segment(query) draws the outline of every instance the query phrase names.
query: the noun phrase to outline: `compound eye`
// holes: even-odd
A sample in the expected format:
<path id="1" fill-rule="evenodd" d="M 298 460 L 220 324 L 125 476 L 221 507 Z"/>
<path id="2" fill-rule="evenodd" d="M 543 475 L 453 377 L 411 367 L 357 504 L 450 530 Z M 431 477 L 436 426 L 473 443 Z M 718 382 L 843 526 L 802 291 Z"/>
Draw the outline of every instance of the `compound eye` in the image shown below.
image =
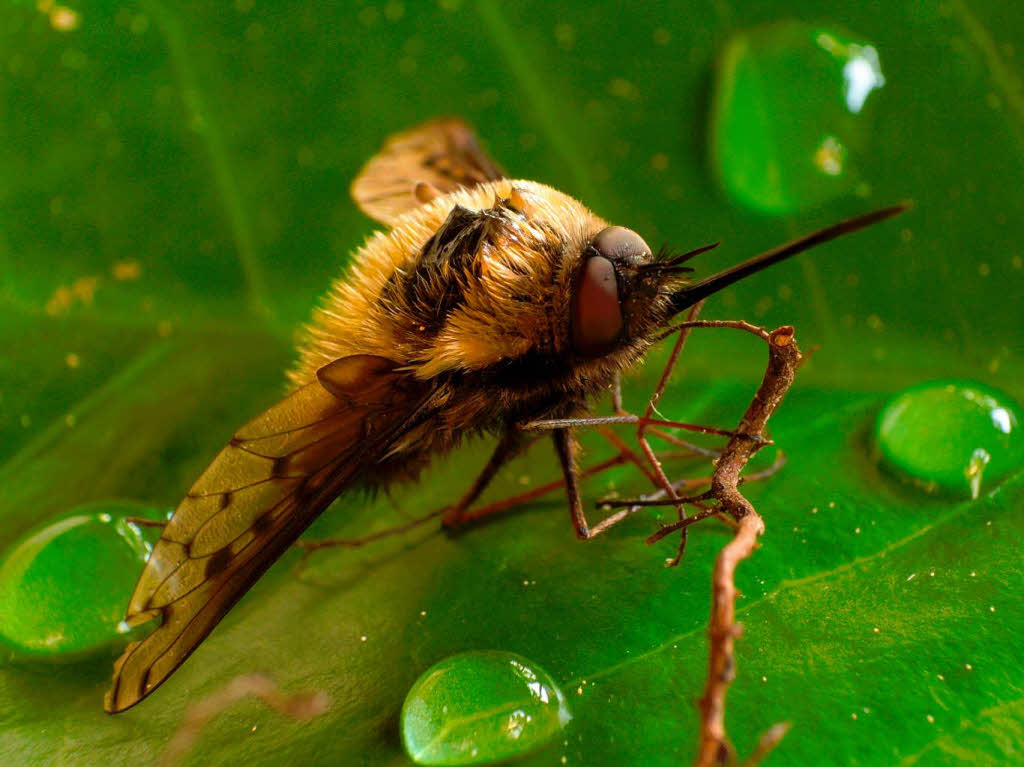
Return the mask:
<path id="1" fill-rule="evenodd" d="M 572 324 L 572 338 L 575 351 L 582 356 L 595 357 L 607 352 L 619 338 L 623 325 L 622 311 L 619 296 L 617 275 L 612 261 L 602 255 L 596 255 L 588 258 L 584 265 L 575 291 Z"/>
<path id="2" fill-rule="evenodd" d="M 651 252 L 646 242 L 635 232 L 627 228 L 618 226 L 612 226 L 604 229 L 592 240 L 592 247 L 601 255 L 613 261 L 624 260 L 628 262 L 633 262 L 638 258 L 649 256 Z"/>

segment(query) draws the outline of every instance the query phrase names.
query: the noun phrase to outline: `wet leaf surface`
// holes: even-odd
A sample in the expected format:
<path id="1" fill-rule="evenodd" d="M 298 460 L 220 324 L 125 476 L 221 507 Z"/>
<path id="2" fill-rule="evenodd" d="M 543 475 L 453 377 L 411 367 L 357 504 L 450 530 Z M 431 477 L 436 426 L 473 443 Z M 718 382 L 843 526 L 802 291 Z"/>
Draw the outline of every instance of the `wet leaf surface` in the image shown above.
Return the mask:
<path id="1" fill-rule="evenodd" d="M 372 226 L 347 199 L 350 179 L 386 134 L 443 111 L 467 115 L 506 168 L 577 195 L 604 217 L 682 249 L 725 238 L 698 266 L 707 272 L 833 219 L 905 198 L 917 202 L 911 214 L 736 287 L 709 303 L 707 315 L 795 326 L 804 349 L 820 344 L 772 426 L 791 461 L 779 476 L 748 489 L 769 527 L 761 550 L 739 570 L 744 625 L 728 720 L 740 754 L 777 720 L 794 726 L 770 764 L 998 764 L 1018 760 L 1023 742 L 1019 543 L 1024 522 L 1024 484 L 1018 472 L 971 502 L 929 497 L 875 467 L 871 433 L 879 408 L 893 392 L 932 378 L 980 380 L 1022 400 L 1021 328 L 1024 113 L 1019 58 L 1020 15 L 994 2 L 896 6 L 845 2 L 830 8 L 788 0 L 788 18 L 839 25 L 878 47 L 888 82 L 875 95 L 874 130 L 857 161 L 862 193 L 780 219 L 756 215 L 727 202 L 708 171 L 706 114 L 715 57 L 731 34 L 779 19 L 779 3 L 652 3 L 629 15 L 584 4 L 386 3 L 329 9 L 300 3 L 166 4 L 150 0 L 137 5 L 81 4 L 72 30 L 28 2 L 7 3 L 0 51 L 0 485 L 0 545 L 82 503 L 119 497 L 171 507 L 237 425 L 279 398 L 293 330 Z M 167 685 L 140 707 L 114 718 L 101 712 L 110 658 L 57 667 L 23 664 L 0 668 L 0 761 L 99 764 L 151 762 L 190 705 L 240 674 L 265 670 L 287 690 L 323 689 L 334 703 L 311 723 L 288 722 L 250 701 L 220 716 L 201 737 L 188 762 L 409 764 L 399 742 L 398 714 L 411 683 L 431 664 L 460 651 L 494 649 L 522 654 L 552 673 L 574 714 L 565 735 L 521 764 L 669 765 L 690 759 L 704 674 L 710 566 L 727 533 L 711 524 L 695 531 L 682 566 L 665 570 L 669 547 L 644 547 L 654 512 L 585 545 L 575 541 L 559 496 L 454 538 L 428 531 L 362 551 L 288 555 L 260 582 Z M 710 333 L 696 337 L 661 408 L 667 416 L 726 425 L 738 418 L 761 374 L 764 353 L 754 341 Z M 358 534 L 456 498 L 487 450 L 476 442 L 386 498 L 343 497 L 309 535 Z M 496 498 L 548 480 L 558 472 L 548 446 L 538 445 L 505 472 L 488 497 Z M 622 467 L 586 484 L 587 497 L 644 491 L 634 471 Z M 635 407 L 656 378 L 661 351 L 627 383 Z M 591 439 L 589 459 L 606 454 Z"/>

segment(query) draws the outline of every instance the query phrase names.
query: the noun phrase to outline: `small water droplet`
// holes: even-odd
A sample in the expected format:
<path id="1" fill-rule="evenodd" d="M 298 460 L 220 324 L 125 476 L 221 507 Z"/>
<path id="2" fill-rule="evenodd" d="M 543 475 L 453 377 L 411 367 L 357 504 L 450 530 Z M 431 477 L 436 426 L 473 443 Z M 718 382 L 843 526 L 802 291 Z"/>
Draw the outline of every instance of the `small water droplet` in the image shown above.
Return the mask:
<path id="1" fill-rule="evenodd" d="M 126 521 L 126 516 L 160 519 L 162 515 L 147 506 L 123 502 L 86 505 L 23 536 L 9 547 L 0 561 L 0 639 L 19 658 L 75 659 L 129 641 L 132 632 L 122 620 L 132 590 L 150 551 L 151 542 L 160 534 L 155 528 L 141 528 Z"/>
<path id="2" fill-rule="evenodd" d="M 977 497 L 985 486 L 990 487 L 1021 466 L 1024 456 L 1024 444 L 1019 427 L 1018 408 L 1005 393 L 976 382 L 955 380 L 931 382 L 912 387 L 896 395 L 883 407 L 876 424 L 876 441 L 884 464 L 929 492 L 944 492 Z"/>
<path id="3" fill-rule="evenodd" d="M 414 684 L 407 695 L 401 714 L 401 734 L 406 751 L 416 763 L 424 765 L 468 765 L 498 761 L 528 752 L 546 742 L 564 727 L 570 718 L 563 695 L 549 675 L 529 660 L 510 653 L 497 651 L 474 651 L 451 656 L 428 669 Z"/>
<path id="4" fill-rule="evenodd" d="M 723 188 L 737 201 L 758 210 L 779 215 L 791 213 L 856 190 L 860 182 L 853 162 L 866 144 L 869 133 L 869 95 L 885 83 L 876 49 L 867 43 L 855 41 L 833 31 L 800 22 L 788 21 L 741 31 L 729 40 L 720 59 L 712 104 L 710 137 L 713 164 Z"/>

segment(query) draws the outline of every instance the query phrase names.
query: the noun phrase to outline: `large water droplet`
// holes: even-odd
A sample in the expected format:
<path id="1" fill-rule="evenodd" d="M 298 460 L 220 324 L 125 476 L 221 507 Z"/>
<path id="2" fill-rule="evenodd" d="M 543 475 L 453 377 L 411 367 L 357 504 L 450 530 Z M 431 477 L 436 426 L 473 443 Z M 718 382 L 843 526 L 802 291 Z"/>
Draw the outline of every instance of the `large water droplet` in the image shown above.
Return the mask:
<path id="1" fill-rule="evenodd" d="M 885 83 L 875 47 L 811 25 L 790 21 L 739 32 L 729 40 L 723 52 L 717 74 L 712 107 L 710 136 L 713 165 L 721 183 L 734 200 L 758 210 L 782 216 L 849 192 L 859 181 L 853 162 L 868 140 L 869 95 Z"/>
<path id="2" fill-rule="evenodd" d="M 153 509 L 136 504 L 118 502 L 84 505 L 63 518 L 30 532 L 9 547 L 0 564 L 0 640 L 18 657 L 58 659 L 80 657 L 127 641 L 128 628 L 122 622 L 131 592 L 158 532 L 126 522 L 126 517 L 161 518 Z"/>
<path id="3" fill-rule="evenodd" d="M 954 380 L 925 383 L 903 391 L 889 400 L 880 413 L 876 427 L 876 439 L 883 460 L 891 468 L 931 492 L 945 491 L 977 497 L 983 487 L 992 485 L 1024 464 L 1024 439 L 1021 434 L 1017 407 L 1005 393 L 976 382 Z"/>
<path id="4" fill-rule="evenodd" d="M 563 727 L 570 717 L 562 694 L 548 674 L 527 659 L 507 652 L 477 651 L 452 656 L 431 667 L 416 681 L 407 696 L 401 714 L 402 739 L 408 754 L 420 765 L 470 765 L 497 761 L 527 752 L 547 741 Z"/>

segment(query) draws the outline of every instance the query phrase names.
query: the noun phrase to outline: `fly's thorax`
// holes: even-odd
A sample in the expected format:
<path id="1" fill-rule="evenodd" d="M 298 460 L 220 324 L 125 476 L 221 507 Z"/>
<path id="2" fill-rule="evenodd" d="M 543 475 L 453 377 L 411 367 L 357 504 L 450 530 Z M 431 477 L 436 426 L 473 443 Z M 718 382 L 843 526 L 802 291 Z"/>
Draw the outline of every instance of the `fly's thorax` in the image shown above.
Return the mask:
<path id="1" fill-rule="evenodd" d="M 393 360 L 420 380 L 448 380 L 486 386 L 501 406 L 559 396 L 586 396 L 606 387 L 616 372 L 637 361 L 658 321 L 662 284 L 647 268 L 653 257 L 637 235 L 607 224 L 574 199 L 551 188 L 528 181 L 496 181 L 439 197 L 397 220 L 391 231 L 374 235 L 355 256 L 351 270 L 334 287 L 310 328 L 293 381 L 306 380 L 321 366 L 347 354 L 374 354 Z"/>
<path id="2" fill-rule="evenodd" d="M 497 188 L 490 207 L 473 209 L 457 204 L 451 208 L 445 220 L 421 248 L 414 266 L 395 277 L 383 292 L 396 317 L 404 318 L 402 341 L 414 348 L 416 377 L 433 378 L 442 374 L 478 376 L 496 388 L 577 391 L 602 387 L 615 372 L 636 361 L 664 316 L 667 279 L 641 237 L 620 227 L 610 227 L 571 198 L 548 188 L 524 182 L 510 182 L 505 198 Z"/>
<path id="3" fill-rule="evenodd" d="M 290 377 L 295 385 L 310 381 L 321 366 L 349 354 L 376 354 L 414 369 L 418 377 L 428 378 L 447 371 L 479 369 L 538 345 L 557 352 L 566 338 L 555 331 L 566 322 L 552 307 L 564 306 L 568 290 L 562 255 L 606 225 L 576 200 L 537 182 L 500 180 L 443 195 L 400 217 L 391 230 L 374 234 L 353 256 L 346 274 L 335 282 L 304 334 L 298 363 Z M 466 245 L 480 245 L 472 258 Z M 452 216 L 459 208 L 470 215 Z"/>
<path id="4" fill-rule="evenodd" d="M 569 325 L 575 266 L 574 256 L 603 224 L 573 199 L 545 187 L 521 189 L 513 184 L 503 198 L 497 189 L 489 207 L 474 210 L 456 205 L 435 234 L 424 244 L 415 268 L 401 278 L 389 293 L 407 317 L 406 338 L 418 346 L 416 376 L 430 379 L 442 374 L 469 374 L 505 366 L 517 360 L 559 360 L 570 352 Z"/>

